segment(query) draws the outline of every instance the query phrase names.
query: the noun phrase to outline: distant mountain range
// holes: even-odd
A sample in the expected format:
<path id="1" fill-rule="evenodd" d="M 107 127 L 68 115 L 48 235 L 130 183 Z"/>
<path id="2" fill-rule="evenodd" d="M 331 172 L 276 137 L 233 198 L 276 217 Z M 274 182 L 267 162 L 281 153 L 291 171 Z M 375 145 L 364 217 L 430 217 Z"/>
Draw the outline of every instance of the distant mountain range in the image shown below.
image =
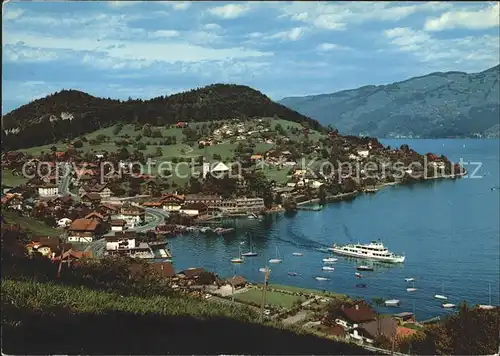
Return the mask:
<path id="1" fill-rule="evenodd" d="M 500 128 L 499 119 L 500 92 L 499 88 L 500 64 L 494 67 L 479 73 L 448 72 L 444 73 L 438 72 L 387 85 L 369 86 L 327 94 L 299 97 L 287 97 L 278 102 L 318 121 L 324 125 L 332 125 L 344 134 L 383 137 L 416 137 L 425 138 L 460 137 L 499 137 Z"/>

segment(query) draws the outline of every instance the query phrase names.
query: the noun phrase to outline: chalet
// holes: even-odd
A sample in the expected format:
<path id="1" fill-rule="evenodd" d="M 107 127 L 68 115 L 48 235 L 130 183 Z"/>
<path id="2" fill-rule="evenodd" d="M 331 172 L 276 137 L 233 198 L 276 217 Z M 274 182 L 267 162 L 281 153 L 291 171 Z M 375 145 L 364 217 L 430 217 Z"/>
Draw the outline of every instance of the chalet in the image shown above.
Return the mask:
<path id="1" fill-rule="evenodd" d="M 221 196 L 211 195 L 205 195 L 187 194 L 185 197 L 185 203 L 201 203 L 206 204 L 209 208 L 212 207 L 219 207 L 222 202 L 222 198 Z"/>
<path id="2" fill-rule="evenodd" d="M 357 150 L 357 155 L 360 157 L 365 158 L 369 156 L 369 150 L 359 150 L 358 152 Z"/>
<path id="3" fill-rule="evenodd" d="M 66 196 L 57 197 L 51 200 L 51 202 L 54 206 L 58 206 L 60 207 L 64 206 L 68 206 L 72 204 L 73 200 L 71 196 L 69 195 L 64 195 Z"/>
<path id="4" fill-rule="evenodd" d="M 117 205 L 111 204 L 106 204 L 104 203 L 99 205 L 98 210 L 100 212 L 107 215 L 110 215 L 119 213 L 120 209 L 121 208 Z"/>
<path id="5" fill-rule="evenodd" d="M 222 200 L 218 206 L 218 210 L 229 213 L 258 213 L 265 209 L 264 200 L 263 198 L 251 198 L 241 197 L 241 198 L 226 200 Z"/>
<path id="6" fill-rule="evenodd" d="M 394 319 L 389 316 L 381 316 L 374 320 L 368 322 L 364 322 L 350 332 L 350 337 L 361 342 L 371 344 L 379 337 L 384 336 L 390 340 L 396 336 L 397 330 L 397 323 Z"/>
<path id="7" fill-rule="evenodd" d="M 183 214 L 190 216 L 194 216 L 205 215 L 208 213 L 208 208 L 206 204 L 202 203 L 186 203 L 181 206 L 180 213 Z"/>
<path id="8" fill-rule="evenodd" d="M 186 122 L 177 122 L 175 126 L 177 127 L 175 128 L 184 128 L 188 126 L 188 123 Z"/>
<path id="9" fill-rule="evenodd" d="M 126 222 L 125 220 L 120 219 L 110 220 L 111 231 L 123 231 L 125 230 Z"/>
<path id="10" fill-rule="evenodd" d="M 201 274 L 206 272 L 205 269 L 201 268 L 188 268 L 188 269 L 181 271 L 183 272 L 178 273 L 178 277 L 184 279 L 197 279 Z"/>
<path id="11" fill-rule="evenodd" d="M 80 242 L 89 243 L 93 241 L 101 232 L 101 224 L 98 220 L 92 219 L 75 219 L 72 223 L 69 229 L 68 234 L 68 241 L 73 242 Z"/>
<path id="12" fill-rule="evenodd" d="M 23 199 L 22 194 L 14 193 L 8 193 L 3 197 L 1 199 L 1 204 L 6 208 L 8 208 L 18 210 L 22 210 L 23 208 Z"/>
<path id="13" fill-rule="evenodd" d="M 152 263 L 151 265 L 155 271 L 160 277 L 165 278 L 173 278 L 176 276 L 175 273 L 173 266 L 171 262 L 159 262 L 157 263 Z"/>
<path id="14" fill-rule="evenodd" d="M 250 156 L 250 160 L 254 161 L 258 161 L 263 159 L 263 156 L 260 154 L 255 154 Z"/>
<path id="15" fill-rule="evenodd" d="M 168 211 L 179 211 L 181 208 L 181 206 L 184 202 L 184 196 L 180 195 L 172 194 L 168 194 L 163 196 L 162 196 L 161 200 L 163 204 L 163 210 Z"/>
<path id="16" fill-rule="evenodd" d="M 112 220 L 125 220 L 127 228 L 133 228 L 145 221 L 145 209 L 129 204 L 124 204 L 121 208 L 119 213 L 112 215 Z"/>
<path id="17" fill-rule="evenodd" d="M 44 184 L 39 186 L 38 187 L 38 192 L 39 196 L 44 197 L 46 197 L 57 196 L 59 192 L 58 187 L 57 185 L 53 184 Z"/>
<path id="18" fill-rule="evenodd" d="M 85 216 L 85 219 L 93 219 L 97 220 L 101 223 L 105 222 L 107 220 L 107 216 L 105 216 L 99 213 L 94 211 L 89 214 Z"/>
<path id="19" fill-rule="evenodd" d="M 144 207 L 153 208 L 162 209 L 163 207 L 163 201 L 148 201 L 150 202 L 145 202 L 142 204 Z"/>
<path id="20" fill-rule="evenodd" d="M 374 320 L 376 316 L 375 312 L 368 306 L 363 306 L 356 305 L 353 307 L 341 307 L 341 315 L 335 320 L 336 324 L 340 325 L 347 329 L 357 328 L 360 324 L 364 322 L 368 322 Z"/>
<path id="21" fill-rule="evenodd" d="M 239 289 L 245 287 L 248 283 L 246 279 L 244 277 L 240 276 L 233 276 L 233 277 L 228 279 L 227 282 L 232 285 L 235 289 Z"/>
<path id="22" fill-rule="evenodd" d="M 90 193 L 96 193 L 100 195 L 101 199 L 105 199 L 110 197 L 111 195 L 111 191 L 106 185 L 102 185 L 98 184 L 93 186 L 85 185 L 87 186 L 82 186 L 79 190 L 79 195 L 82 195 Z"/>
<path id="23" fill-rule="evenodd" d="M 82 203 L 88 206 L 98 205 L 99 204 L 101 200 L 101 196 L 97 193 L 87 193 L 82 196 L 81 197 L 80 199 Z"/>

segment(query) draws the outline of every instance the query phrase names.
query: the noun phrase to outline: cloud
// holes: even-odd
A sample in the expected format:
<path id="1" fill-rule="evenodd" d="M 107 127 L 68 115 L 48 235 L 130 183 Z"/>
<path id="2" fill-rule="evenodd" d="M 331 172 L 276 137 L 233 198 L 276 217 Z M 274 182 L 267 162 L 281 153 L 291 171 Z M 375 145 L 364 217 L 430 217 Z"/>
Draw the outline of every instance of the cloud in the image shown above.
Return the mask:
<path id="1" fill-rule="evenodd" d="M 192 4 L 191 1 L 163 1 L 159 3 L 170 6 L 173 9 L 177 11 L 183 11 L 188 9 L 191 5 Z"/>
<path id="2" fill-rule="evenodd" d="M 430 11 L 439 11 L 451 7 L 451 4 L 442 2 L 426 2 L 421 4 L 411 5 L 401 5 L 404 3 L 386 2 L 368 2 L 358 3 L 354 2 L 337 4 L 322 2 L 296 2 L 292 3 L 281 3 L 277 8 L 282 12 L 282 17 L 287 17 L 293 20 L 307 23 L 319 29 L 328 30 L 345 30 L 351 24 L 359 24 L 370 21 L 398 21 L 419 12 Z"/>
<path id="3" fill-rule="evenodd" d="M 279 32 L 273 35 L 265 37 L 267 38 L 265 39 L 275 39 L 288 40 L 295 41 L 299 39 L 304 33 L 306 29 L 299 27 L 298 27 L 285 31 Z"/>
<path id="4" fill-rule="evenodd" d="M 425 29 L 428 31 L 439 31 L 459 28 L 463 28 L 475 30 L 480 29 L 485 29 L 500 26 L 500 4 L 497 2 L 491 6 L 469 11 L 453 11 L 447 12 L 436 18 L 428 19 L 425 23 Z"/>
<path id="5" fill-rule="evenodd" d="M 267 40 L 273 40 L 277 39 L 287 41 L 285 40 L 295 41 L 301 38 L 306 31 L 306 29 L 302 27 L 297 27 L 289 30 L 282 31 L 272 34 L 267 34 L 260 32 L 254 32 L 250 33 L 245 36 L 246 38 L 256 40 L 254 39 Z"/>
<path id="6" fill-rule="evenodd" d="M 115 8 L 124 7 L 133 6 L 138 4 L 141 3 L 146 2 L 144 1 L 108 1 L 108 5 L 111 7 L 117 7 Z"/>
<path id="7" fill-rule="evenodd" d="M 248 5 L 236 4 L 227 4 L 227 5 L 215 7 L 208 10 L 209 14 L 219 17 L 223 19 L 234 19 L 242 16 L 250 10 L 250 8 Z"/>
<path id="8" fill-rule="evenodd" d="M 16 63 L 24 62 L 49 62 L 67 57 L 67 53 L 48 50 L 44 50 L 37 48 L 33 48 L 28 46 L 20 45 L 4 45 L 3 56 L 3 61 L 8 62 L 18 62 Z"/>
<path id="9" fill-rule="evenodd" d="M 215 23 L 208 23 L 203 26 L 204 29 L 211 30 L 218 30 L 222 28 L 221 26 Z"/>
<path id="10" fill-rule="evenodd" d="M 3 21 L 6 21 L 13 20 L 17 19 L 23 15 L 24 11 L 23 9 L 9 9 L 5 7 L 5 3 L 4 2 L 3 8 L 3 12 L 2 17 Z"/>
<path id="11" fill-rule="evenodd" d="M 158 31 L 150 32 L 148 35 L 149 37 L 154 38 L 168 38 L 177 37 L 180 35 L 179 31 L 173 30 L 156 30 Z"/>
<path id="12" fill-rule="evenodd" d="M 323 43 L 317 46 L 317 48 L 318 50 L 323 51 L 342 50 L 350 49 L 347 47 L 332 43 Z"/>
<path id="13" fill-rule="evenodd" d="M 414 56 L 418 61 L 431 64 L 434 67 L 442 66 L 448 68 L 452 65 L 463 64 L 467 63 L 467 67 L 474 68 L 481 67 L 486 68 L 497 64 L 500 60 L 500 37 L 487 35 L 479 36 L 469 36 L 458 38 L 438 38 L 434 37 L 426 31 L 416 30 L 409 28 L 395 28 L 384 31 L 384 36 L 390 40 L 390 43 L 396 47 L 398 51 L 406 52 Z"/>

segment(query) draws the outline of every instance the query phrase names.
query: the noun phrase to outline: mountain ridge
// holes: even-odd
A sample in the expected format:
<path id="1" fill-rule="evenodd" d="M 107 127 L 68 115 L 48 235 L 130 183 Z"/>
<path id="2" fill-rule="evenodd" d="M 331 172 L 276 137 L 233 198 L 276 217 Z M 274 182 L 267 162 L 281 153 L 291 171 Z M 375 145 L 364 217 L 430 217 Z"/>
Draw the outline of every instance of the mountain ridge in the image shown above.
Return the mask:
<path id="1" fill-rule="evenodd" d="M 329 93 L 299 97 L 287 97 L 277 101 L 326 125 L 331 124 L 345 134 L 390 137 L 401 135 L 427 137 L 440 137 L 473 136 L 477 133 L 498 136 L 498 130 L 490 131 L 498 124 L 499 87 L 500 64 L 477 73 L 469 73 L 455 71 L 443 72 L 435 72 L 422 76 L 410 78 L 402 81 L 381 85 L 368 85 L 358 88 Z M 377 99 L 373 100 L 373 95 L 378 95 Z M 431 125 L 438 125 L 434 129 Z M 482 92 L 484 97 L 479 97 Z"/>
<path id="2" fill-rule="evenodd" d="M 251 118 L 276 116 L 286 120 L 296 122 L 314 129 L 323 128 L 318 122 L 274 101 L 259 91 L 244 85 L 228 84 L 213 84 L 208 86 L 166 96 L 160 96 L 146 100 L 138 99 L 121 100 L 106 98 L 100 98 L 78 90 L 63 90 L 31 102 L 11 111 L 2 117 L 2 149 L 9 150 L 49 144 L 65 139 L 73 139 L 87 133 L 119 123 L 124 123 L 141 125 L 148 124 L 159 126 L 173 124 L 179 121 L 196 122 L 221 120 L 242 117 Z"/>

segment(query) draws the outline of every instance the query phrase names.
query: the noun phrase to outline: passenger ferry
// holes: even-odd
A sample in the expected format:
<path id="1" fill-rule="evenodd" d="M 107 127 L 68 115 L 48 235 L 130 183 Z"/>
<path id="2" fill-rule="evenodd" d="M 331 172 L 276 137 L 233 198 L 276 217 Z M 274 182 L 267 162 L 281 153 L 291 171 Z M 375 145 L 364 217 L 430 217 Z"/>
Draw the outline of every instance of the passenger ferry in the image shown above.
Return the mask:
<path id="1" fill-rule="evenodd" d="M 388 251 L 388 249 L 384 246 L 382 242 L 373 241 L 368 244 L 351 244 L 340 246 L 334 244 L 332 249 L 333 253 L 340 255 L 348 256 L 358 258 L 368 259 L 391 263 L 403 263 L 405 259 L 404 255 L 400 256 Z"/>

